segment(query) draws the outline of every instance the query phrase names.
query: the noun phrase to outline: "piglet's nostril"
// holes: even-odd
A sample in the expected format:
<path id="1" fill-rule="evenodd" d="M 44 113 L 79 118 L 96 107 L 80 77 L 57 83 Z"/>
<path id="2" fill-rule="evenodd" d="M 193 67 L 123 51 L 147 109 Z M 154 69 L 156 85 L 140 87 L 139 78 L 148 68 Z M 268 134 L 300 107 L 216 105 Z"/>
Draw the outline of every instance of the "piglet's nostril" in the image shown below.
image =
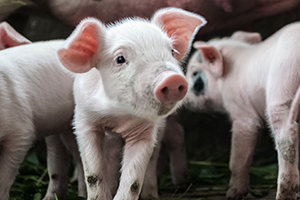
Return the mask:
<path id="1" fill-rule="evenodd" d="M 161 89 L 161 92 L 166 95 L 170 92 L 169 88 L 167 87 L 165 87 Z M 185 90 L 185 87 L 182 85 L 181 84 L 178 88 L 179 93 L 180 92 Z"/>
<path id="2" fill-rule="evenodd" d="M 166 95 L 170 92 L 169 91 L 168 87 L 165 87 L 161 89 L 161 92 Z"/>
<path id="3" fill-rule="evenodd" d="M 158 100 L 165 103 L 171 102 L 173 103 L 182 100 L 186 94 L 188 86 L 188 84 L 184 76 L 175 72 L 171 71 L 166 71 L 161 74 L 160 77 L 159 81 L 156 83 L 155 94 Z"/>
<path id="4" fill-rule="evenodd" d="M 178 89 L 180 91 L 184 91 L 185 89 L 186 88 L 182 85 L 180 85 Z"/>

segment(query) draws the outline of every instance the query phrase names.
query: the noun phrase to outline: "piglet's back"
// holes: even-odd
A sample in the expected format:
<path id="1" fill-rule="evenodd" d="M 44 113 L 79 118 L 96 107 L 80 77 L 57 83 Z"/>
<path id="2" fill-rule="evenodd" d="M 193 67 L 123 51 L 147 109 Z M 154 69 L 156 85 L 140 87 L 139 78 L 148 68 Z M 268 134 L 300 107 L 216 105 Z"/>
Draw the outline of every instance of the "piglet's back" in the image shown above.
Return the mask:
<path id="1" fill-rule="evenodd" d="M 15 117 L 33 118 L 33 120 L 38 130 L 41 132 L 56 131 L 54 130 L 48 130 L 62 125 L 67 122 L 61 119 L 71 118 L 72 114 L 73 103 L 72 92 L 73 76 L 61 68 L 58 63 L 56 57 L 55 52 L 62 43 L 64 41 L 53 41 L 49 42 L 39 42 L 21 46 L 15 47 L 0 51 L 0 104 L 1 108 L 0 115 L 11 116 L 11 121 Z M 6 114 L 6 112 L 10 111 L 10 115 Z M 19 116 L 23 114 L 25 116 Z"/>

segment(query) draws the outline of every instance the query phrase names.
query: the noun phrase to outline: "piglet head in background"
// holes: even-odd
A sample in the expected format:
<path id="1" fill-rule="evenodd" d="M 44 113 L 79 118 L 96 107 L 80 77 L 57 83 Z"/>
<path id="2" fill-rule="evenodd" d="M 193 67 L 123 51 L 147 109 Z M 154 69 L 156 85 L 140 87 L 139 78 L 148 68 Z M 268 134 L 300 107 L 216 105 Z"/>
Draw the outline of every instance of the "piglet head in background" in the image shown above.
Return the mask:
<path id="1" fill-rule="evenodd" d="M 87 73 L 91 70 L 98 70 L 101 77 L 103 90 L 110 101 L 115 103 L 116 110 L 128 112 L 134 112 L 140 116 L 144 113 L 153 117 L 169 115 L 172 112 L 180 105 L 188 90 L 188 84 L 179 65 L 181 61 L 189 51 L 191 40 L 200 27 L 207 23 L 203 18 L 180 9 L 172 8 L 168 8 L 157 11 L 150 21 L 142 19 L 127 19 L 106 27 L 105 25 L 96 19 L 90 18 L 83 20 L 73 33 L 67 40 L 67 44 L 56 53 L 63 66 L 72 72 L 79 73 Z"/>
<path id="2" fill-rule="evenodd" d="M 218 107 L 221 107 L 217 103 L 221 104 L 218 90 L 216 92 L 218 78 L 222 75 L 222 58 L 218 51 L 213 47 L 208 45 L 208 43 L 200 42 L 194 42 L 194 48 L 198 49 L 191 57 L 188 63 L 187 68 L 186 77 L 189 84 L 189 88 L 187 94 L 187 98 L 185 99 L 185 103 L 188 108 L 195 111 L 202 111 L 202 112 L 214 110 Z M 211 73 L 209 72 L 210 68 L 210 63 L 214 63 L 215 72 L 212 69 Z M 204 51 L 200 51 L 202 47 Z"/>
<path id="3" fill-rule="evenodd" d="M 6 49 L 12 47 L 22 45 L 31 43 L 31 42 L 19 33 L 12 27 L 6 22 L 2 22 L 1 24 L 0 22 L 0 50 Z"/>
<path id="4" fill-rule="evenodd" d="M 245 42 L 248 44 L 255 44 L 261 42 L 261 38 L 260 34 L 240 31 L 236 31 L 230 38 L 218 39 L 214 39 L 208 42 L 197 41 L 192 45 L 197 50 L 191 57 L 188 63 L 186 77 L 189 83 L 189 89 L 186 100 L 186 105 L 192 109 L 195 109 L 201 111 L 209 111 L 213 110 L 218 111 L 223 111 L 222 104 L 223 104 L 222 99 L 220 95 L 223 92 L 219 90 L 222 79 L 224 74 L 229 68 L 230 64 L 230 60 L 225 61 L 223 57 L 228 53 L 233 53 L 228 51 L 225 47 L 227 43 L 241 45 L 240 41 Z"/>

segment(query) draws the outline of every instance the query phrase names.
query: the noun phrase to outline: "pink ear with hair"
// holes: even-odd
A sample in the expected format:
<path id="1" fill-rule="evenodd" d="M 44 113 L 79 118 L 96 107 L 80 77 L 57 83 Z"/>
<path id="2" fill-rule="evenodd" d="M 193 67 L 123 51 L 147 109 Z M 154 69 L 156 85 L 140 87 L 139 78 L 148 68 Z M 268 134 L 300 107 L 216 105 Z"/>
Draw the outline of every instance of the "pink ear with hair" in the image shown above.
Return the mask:
<path id="1" fill-rule="evenodd" d="M 223 74 L 223 61 L 222 56 L 216 48 L 209 44 L 205 42 L 195 42 L 193 46 L 197 49 L 200 50 L 205 61 L 208 65 L 208 71 L 210 71 L 213 76 L 217 78 L 221 77 Z"/>
<path id="2" fill-rule="evenodd" d="M 159 26 L 166 32 L 169 37 L 173 39 L 173 44 L 172 42 L 173 47 L 176 51 L 174 52 L 176 60 L 182 60 L 188 52 L 190 48 L 191 42 L 194 36 L 197 32 L 200 27 L 206 24 L 206 20 L 202 17 L 196 14 L 176 8 L 168 8 L 166 9 L 162 9 L 156 12 L 152 19 L 153 23 Z"/>
<path id="3" fill-rule="evenodd" d="M 81 22 L 81 23 L 67 40 L 68 43 L 65 47 L 58 50 L 57 53 L 58 58 L 62 65 L 69 70 L 76 73 L 84 73 L 90 70 L 95 64 L 96 58 L 97 60 L 98 53 L 101 48 L 100 36 L 104 33 L 105 29 L 101 22 L 97 21 L 94 19 L 88 19 Z"/>
<path id="4" fill-rule="evenodd" d="M 31 42 L 19 33 L 12 27 L 6 22 L 2 22 L 0 25 L 0 50 L 12 47 L 31 43 Z"/>

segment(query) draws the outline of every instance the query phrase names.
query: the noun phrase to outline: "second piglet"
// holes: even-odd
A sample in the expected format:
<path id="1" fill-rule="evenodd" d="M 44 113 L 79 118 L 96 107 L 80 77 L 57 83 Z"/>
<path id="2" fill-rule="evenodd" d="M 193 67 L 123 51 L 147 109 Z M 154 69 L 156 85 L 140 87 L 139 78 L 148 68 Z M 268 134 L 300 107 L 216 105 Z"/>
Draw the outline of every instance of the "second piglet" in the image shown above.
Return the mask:
<path id="1" fill-rule="evenodd" d="M 58 64 L 55 55 L 55 51 L 61 41 L 52 41 L 32 43 L 18 32 L 6 22 L 0 22 L 0 29 L 0 101 L 0 196 L 1 200 L 5 200 L 9 199 L 9 191 L 11 186 L 18 171 L 19 166 L 28 150 L 36 139 L 46 137 L 47 149 L 47 163 L 50 181 L 44 200 L 55 199 L 55 195 L 60 199 L 66 197 L 68 183 L 67 179 L 68 161 L 69 155 L 65 147 L 71 151 L 77 163 L 79 180 L 79 195 L 84 196 L 86 192 L 85 185 L 83 178 L 83 170 L 74 134 L 72 133 L 71 122 L 74 104 L 72 94 L 73 76 L 61 69 Z M 64 144 L 62 140 L 66 141 Z"/>
<path id="2" fill-rule="evenodd" d="M 229 113 L 232 120 L 232 145 L 230 163 L 231 174 L 230 187 L 227 193 L 227 199 L 242 199 L 247 192 L 249 179 L 249 171 L 252 160 L 259 129 L 265 120 L 270 125 L 278 154 L 278 163 L 279 167 L 276 199 L 296 199 L 299 185 L 298 159 L 299 151 L 298 108 L 299 99 L 296 93 L 300 85 L 299 55 L 300 47 L 300 23 L 294 23 L 283 28 L 264 41 L 260 43 L 260 35 L 256 33 L 237 32 L 229 38 L 217 39 L 207 42 L 198 42 L 193 45 L 199 50 L 192 58 L 188 66 L 187 76 L 191 83 L 191 89 L 188 96 L 189 101 L 199 108 L 210 108 L 225 109 Z"/>
<path id="3" fill-rule="evenodd" d="M 205 24 L 205 20 L 197 15 L 177 8 L 171 8 L 157 11 L 151 21 L 137 18 L 124 20 L 111 26 L 105 27 L 100 21 L 90 18 L 83 21 L 68 39 L 64 47 L 57 51 L 57 55 L 62 65 L 69 70 L 76 73 L 74 88 L 74 94 L 76 105 L 74 126 L 84 166 L 88 195 L 88 199 L 110 200 L 113 195 L 110 190 L 110 182 L 116 177 L 109 177 L 107 171 L 111 167 L 105 161 L 104 136 L 115 133 L 120 134 L 125 140 L 120 181 L 118 189 L 114 199 L 123 200 L 138 199 L 147 166 L 157 138 L 158 129 L 164 125 L 165 118 L 177 109 L 187 92 L 188 84 L 179 66 L 179 61 L 183 59 L 190 47 L 190 42 L 199 26 Z"/>

